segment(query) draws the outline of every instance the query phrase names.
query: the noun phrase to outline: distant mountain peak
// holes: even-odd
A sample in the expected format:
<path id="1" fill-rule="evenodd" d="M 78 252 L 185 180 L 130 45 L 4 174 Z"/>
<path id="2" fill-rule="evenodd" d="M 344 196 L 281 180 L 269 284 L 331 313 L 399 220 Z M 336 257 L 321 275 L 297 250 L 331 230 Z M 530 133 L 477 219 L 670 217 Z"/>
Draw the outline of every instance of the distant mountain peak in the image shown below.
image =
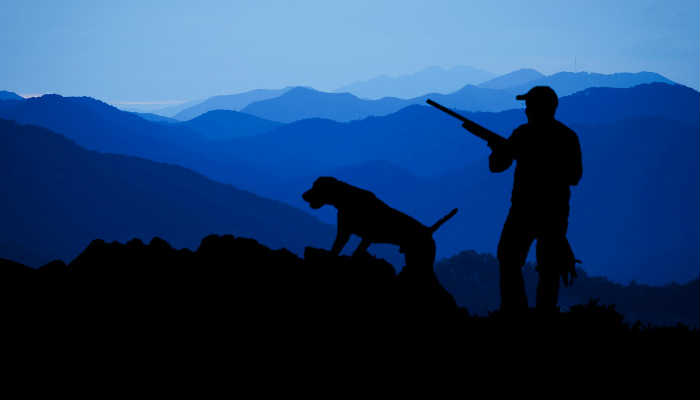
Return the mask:
<path id="1" fill-rule="evenodd" d="M 183 121 L 188 121 L 208 111 L 220 109 L 236 111 L 240 111 L 247 106 L 252 103 L 281 96 L 288 91 L 297 88 L 289 86 L 281 89 L 257 89 L 235 94 L 214 96 L 196 104 L 186 108 L 174 115 L 174 118 Z"/>
<path id="2" fill-rule="evenodd" d="M 284 94 L 289 94 L 308 93 L 324 93 L 310 87 L 300 86 L 294 86 L 296 87 L 292 87 Z"/>
<path id="3" fill-rule="evenodd" d="M 492 73 L 468 66 L 456 66 L 449 68 L 431 66 L 414 73 L 391 77 L 383 74 L 371 79 L 348 84 L 333 91 L 338 92 L 348 92 L 365 99 L 378 99 L 386 97 L 393 97 L 407 99 L 433 92 L 438 93 L 450 93 L 469 83 L 477 84 L 494 77 Z"/>
<path id="4" fill-rule="evenodd" d="M 65 101 L 68 101 L 80 103 L 89 103 L 102 105 L 112 109 L 119 110 L 113 106 L 98 99 L 93 98 L 88 96 L 64 96 L 57 94 L 51 94 L 45 94 L 41 96 L 29 98 L 27 101 L 32 102 L 43 103 L 41 102 L 49 103 Z"/>
<path id="5" fill-rule="evenodd" d="M 218 140 L 224 140 L 243 137 L 252 136 L 268 132 L 282 125 L 278 122 L 260 118 L 246 113 L 230 110 L 212 110 L 181 124 L 200 133 L 206 138 Z"/>
<path id="6" fill-rule="evenodd" d="M 10 91 L 0 90 L 0 100 L 24 100 L 24 98 L 15 93 Z"/>
<path id="7" fill-rule="evenodd" d="M 531 81 L 545 77 L 541 72 L 528 68 L 523 68 L 495 78 L 477 85 L 482 88 L 495 89 L 506 89 L 527 83 Z"/>
<path id="8" fill-rule="evenodd" d="M 519 86 L 513 87 L 512 90 L 519 91 L 525 91 L 534 86 L 543 85 L 552 87 L 560 97 L 572 94 L 579 91 L 592 87 L 628 88 L 643 84 L 654 82 L 659 82 L 669 84 L 674 84 L 676 83 L 657 73 L 647 72 L 639 72 L 635 73 L 625 72 L 606 74 L 592 72 L 582 71 L 577 72 L 563 71 L 534 80 Z"/>

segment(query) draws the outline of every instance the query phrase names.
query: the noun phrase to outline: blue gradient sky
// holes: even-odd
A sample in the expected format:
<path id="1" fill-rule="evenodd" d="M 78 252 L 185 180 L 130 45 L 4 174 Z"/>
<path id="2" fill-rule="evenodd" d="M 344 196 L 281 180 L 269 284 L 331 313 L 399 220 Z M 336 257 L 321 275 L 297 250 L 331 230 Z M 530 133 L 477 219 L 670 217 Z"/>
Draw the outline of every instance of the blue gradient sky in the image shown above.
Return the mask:
<path id="1" fill-rule="evenodd" d="M 23 94 L 53 93 L 92 96 L 111 102 L 173 102 L 258 88 L 276 88 L 291 85 L 308 85 L 324 91 L 381 74 L 396 75 L 414 72 L 429 66 L 468 65 L 500 74 L 527 66 L 545 73 L 573 70 L 576 57 L 577 69 L 601 73 L 653 71 L 696 89 L 700 82 L 700 8 L 698 0 L 534 1 L 411 1 L 330 1 L 173 1 L 68 1 L 0 0 L 0 88 Z"/>

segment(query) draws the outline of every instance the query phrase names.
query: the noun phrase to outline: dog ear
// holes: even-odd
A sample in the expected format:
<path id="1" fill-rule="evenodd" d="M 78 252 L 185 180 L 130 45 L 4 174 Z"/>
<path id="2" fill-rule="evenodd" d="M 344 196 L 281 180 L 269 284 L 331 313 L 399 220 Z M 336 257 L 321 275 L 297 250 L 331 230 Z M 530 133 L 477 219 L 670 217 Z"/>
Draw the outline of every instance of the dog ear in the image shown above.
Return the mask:
<path id="1" fill-rule="evenodd" d="M 325 176 L 323 176 L 318 178 L 314 184 L 314 186 L 318 185 L 319 186 L 328 188 L 330 190 L 336 190 L 337 187 L 339 183 L 342 183 L 340 181 L 333 177 Z"/>
<path id="2" fill-rule="evenodd" d="M 339 180 L 334 177 L 327 176 L 323 176 L 318 178 L 314 184 L 314 188 L 319 191 L 319 194 L 323 196 L 330 203 L 337 205 L 339 201 L 342 202 L 348 197 L 351 186 L 348 184 Z"/>
<path id="3" fill-rule="evenodd" d="M 329 185 L 331 191 L 336 194 L 337 197 L 342 201 L 344 201 L 353 198 L 353 193 L 358 189 L 351 185 L 335 178 L 330 178 Z"/>
<path id="4" fill-rule="evenodd" d="M 334 183 L 339 181 L 336 178 L 328 176 L 321 176 L 316 180 L 317 182 L 328 183 Z"/>

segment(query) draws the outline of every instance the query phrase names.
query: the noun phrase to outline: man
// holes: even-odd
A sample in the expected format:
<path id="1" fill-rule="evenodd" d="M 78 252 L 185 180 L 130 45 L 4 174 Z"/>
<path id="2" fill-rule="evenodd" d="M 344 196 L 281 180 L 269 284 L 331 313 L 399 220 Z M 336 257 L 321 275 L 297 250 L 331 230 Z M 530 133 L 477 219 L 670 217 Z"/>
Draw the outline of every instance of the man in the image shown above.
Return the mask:
<path id="1" fill-rule="evenodd" d="M 560 275 L 568 285 L 568 276 L 575 277 L 575 260 L 566 236 L 569 211 L 570 186 L 578 183 L 582 175 L 582 166 L 580 145 L 576 133 L 554 118 L 558 102 L 557 94 L 548 86 L 536 86 L 524 95 L 517 95 L 516 100 L 525 100 L 528 123 L 517 127 L 505 142 L 489 142 L 492 152 L 489 158 L 489 167 L 492 172 L 502 172 L 509 168 L 515 159 L 516 163 L 510 210 L 502 231 L 497 253 L 500 269 L 501 310 L 508 312 L 522 312 L 528 308 L 522 271 L 531 244 L 537 239 L 536 252 L 539 277 L 536 300 L 537 310 L 551 311 L 556 309 Z"/>

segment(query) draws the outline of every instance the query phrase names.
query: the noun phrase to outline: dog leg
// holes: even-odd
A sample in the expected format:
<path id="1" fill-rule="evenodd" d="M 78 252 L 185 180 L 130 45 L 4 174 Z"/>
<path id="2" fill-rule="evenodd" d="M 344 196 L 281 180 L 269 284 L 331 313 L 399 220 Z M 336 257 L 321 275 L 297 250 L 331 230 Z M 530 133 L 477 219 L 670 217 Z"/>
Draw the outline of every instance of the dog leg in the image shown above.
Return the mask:
<path id="1" fill-rule="evenodd" d="M 346 229 L 342 219 L 340 217 L 340 212 L 339 214 L 337 226 L 337 234 L 331 250 L 331 254 L 338 256 L 342 250 L 347 243 L 350 237 L 350 232 Z"/>
<path id="2" fill-rule="evenodd" d="M 367 252 L 368 247 L 371 245 L 371 241 L 367 240 L 363 238 L 361 242 L 353 253 L 353 256 L 357 256 Z"/>

